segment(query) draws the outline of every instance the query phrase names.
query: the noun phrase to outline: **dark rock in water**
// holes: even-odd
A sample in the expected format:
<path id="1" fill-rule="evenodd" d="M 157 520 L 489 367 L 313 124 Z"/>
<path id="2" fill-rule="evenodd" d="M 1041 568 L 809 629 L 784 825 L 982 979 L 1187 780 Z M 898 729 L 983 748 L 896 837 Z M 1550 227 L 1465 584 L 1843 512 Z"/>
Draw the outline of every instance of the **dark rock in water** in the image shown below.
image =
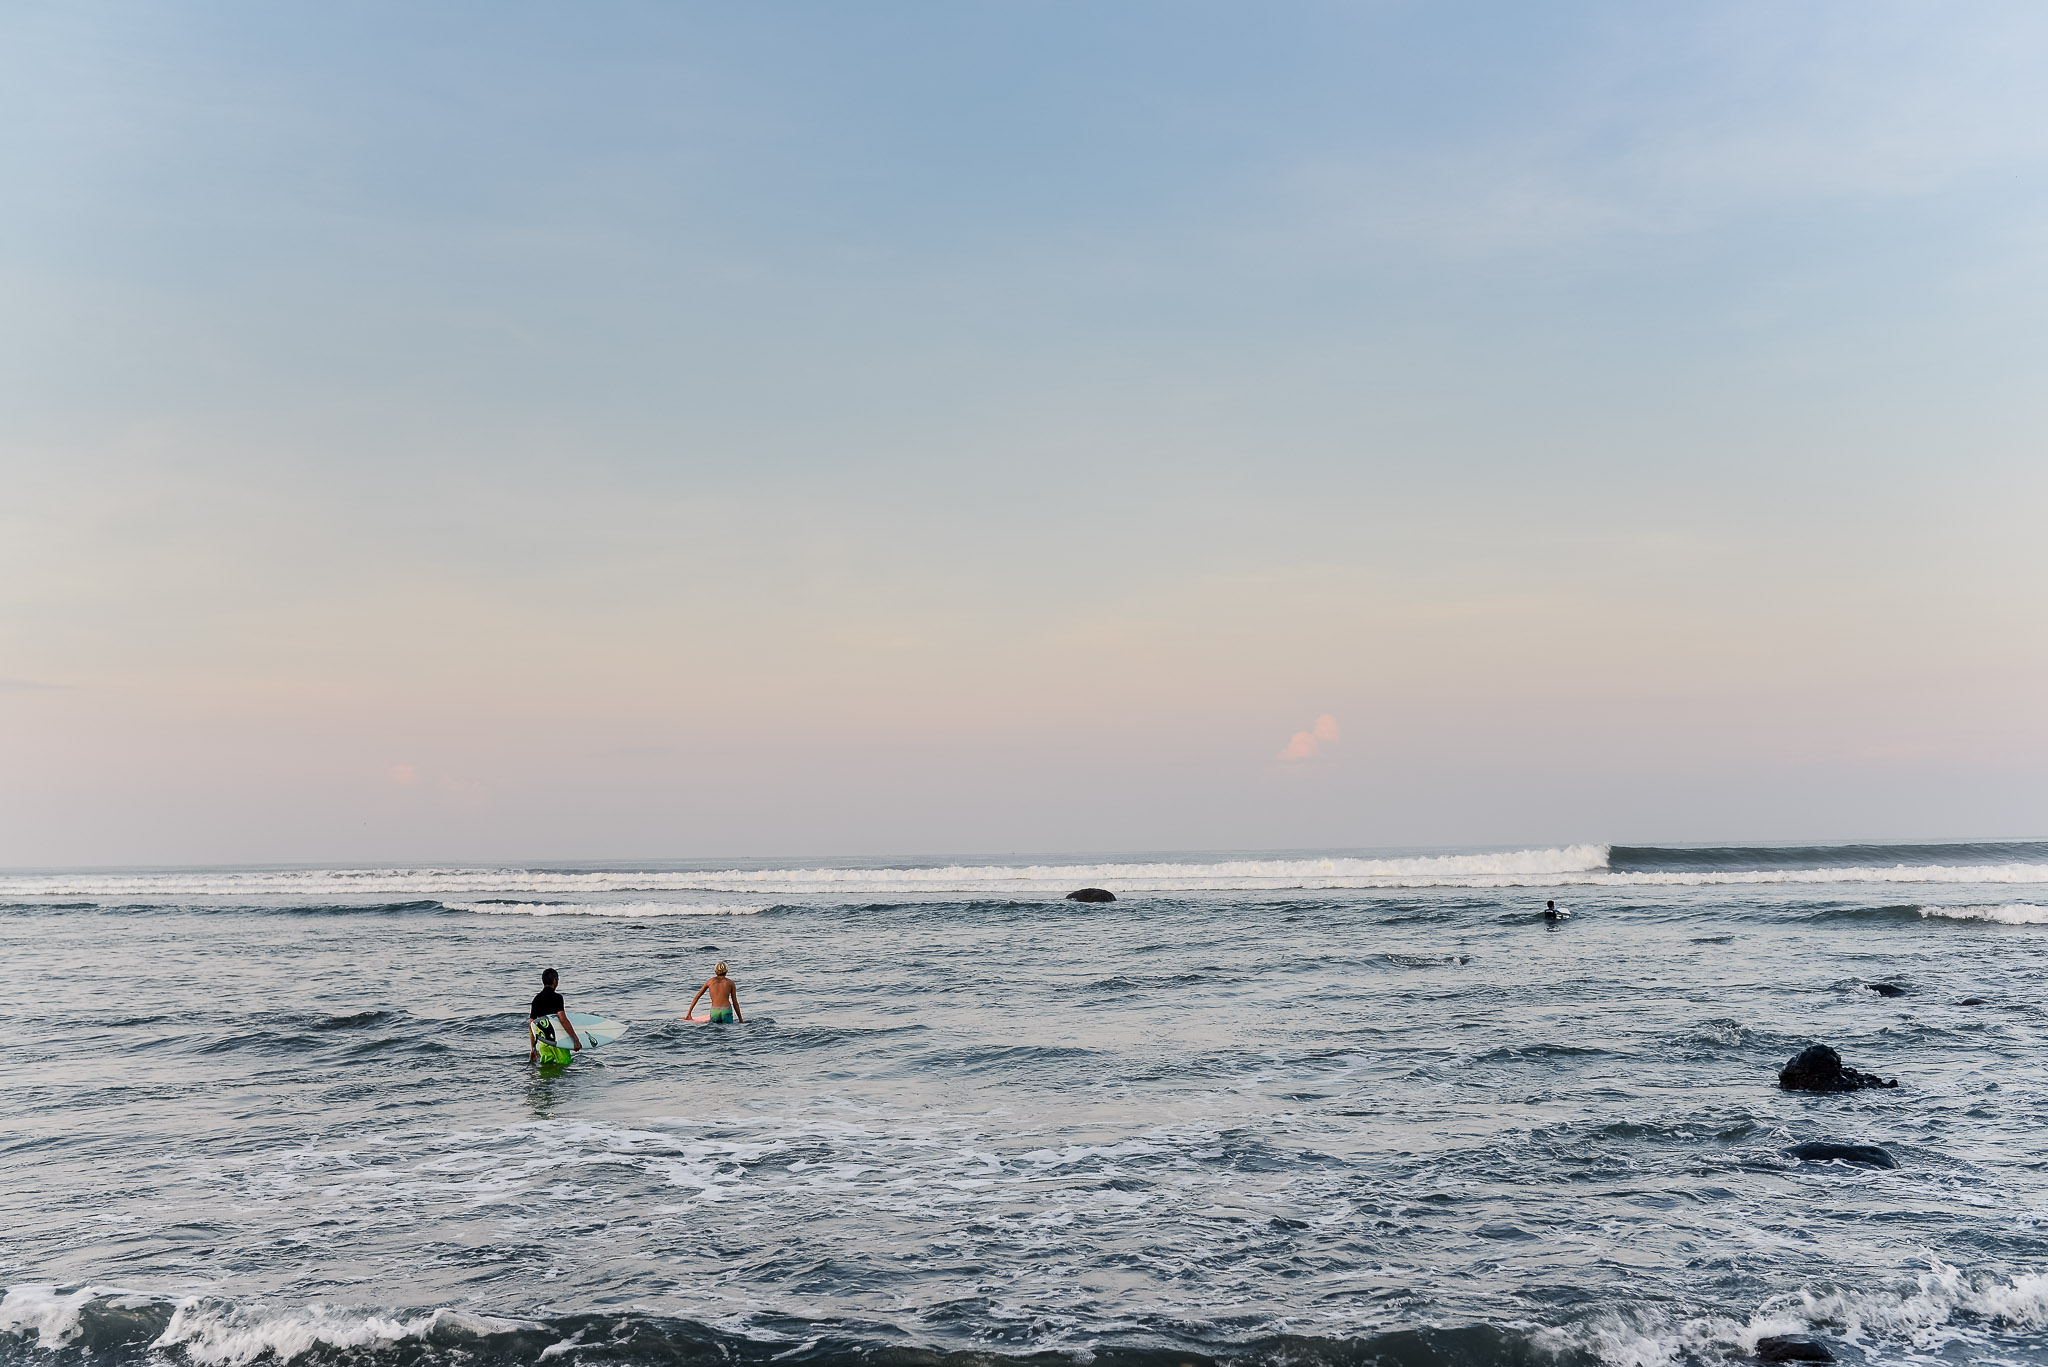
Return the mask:
<path id="1" fill-rule="evenodd" d="M 1865 984 L 1866 989 L 1886 998 L 1896 997 L 1906 995 L 1907 989 L 1896 984 L 1885 982 Z"/>
<path id="2" fill-rule="evenodd" d="M 1816 1045 L 1806 1049 L 1787 1063 L 1780 1071 L 1779 1084 L 1783 1089 L 1822 1092 L 1838 1092 L 1872 1088 L 1896 1088 L 1896 1080 L 1887 1081 L 1874 1075 L 1844 1067 L 1837 1052 L 1828 1046 Z"/>
<path id="3" fill-rule="evenodd" d="M 1875 1145 L 1840 1143 L 1828 1141 L 1808 1141 L 1788 1147 L 1782 1151 L 1801 1160 L 1819 1162 L 1837 1160 L 1859 1165 L 1894 1170 L 1899 1164 L 1885 1149 Z"/>
<path id="4" fill-rule="evenodd" d="M 1803 1335 L 1769 1335 L 1760 1337 L 1757 1342 L 1756 1357 L 1762 1362 L 1831 1362 L 1836 1360 L 1831 1351 L 1816 1339 Z"/>
<path id="5" fill-rule="evenodd" d="M 1985 1000 L 1981 998 L 1972 997 L 1961 1000 L 1957 1005 L 1964 1006 L 1979 1006 L 1987 1004 Z"/>
<path id="6" fill-rule="evenodd" d="M 1066 895 L 1067 899 L 1081 902 L 1100 903 L 1114 902 L 1116 898 L 1114 894 L 1104 889 L 1091 887 L 1077 890 Z"/>

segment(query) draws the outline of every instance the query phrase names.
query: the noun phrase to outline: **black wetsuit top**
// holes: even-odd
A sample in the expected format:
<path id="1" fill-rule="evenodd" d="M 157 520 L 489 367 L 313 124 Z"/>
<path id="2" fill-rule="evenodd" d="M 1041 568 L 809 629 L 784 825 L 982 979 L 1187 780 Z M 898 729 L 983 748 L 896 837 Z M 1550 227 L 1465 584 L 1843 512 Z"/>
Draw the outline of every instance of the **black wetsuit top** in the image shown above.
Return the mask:
<path id="1" fill-rule="evenodd" d="M 565 1010 L 565 1004 L 561 995 L 552 988 L 544 988 L 531 1002 L 530 1019 L 550 1017 Z"/>

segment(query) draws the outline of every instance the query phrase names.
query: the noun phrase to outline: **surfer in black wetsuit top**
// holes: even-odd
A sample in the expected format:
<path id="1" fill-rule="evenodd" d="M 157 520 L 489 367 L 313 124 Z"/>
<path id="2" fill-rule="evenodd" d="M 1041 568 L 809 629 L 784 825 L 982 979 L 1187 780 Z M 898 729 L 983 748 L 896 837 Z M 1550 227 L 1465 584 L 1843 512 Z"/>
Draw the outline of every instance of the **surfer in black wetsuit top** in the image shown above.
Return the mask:
<path id="1" fill-rule="evenodd" d="M 556 969 L 550 967 L 543 972 L 543 989 L 533 999 L 528 1020 L 542 1022 L 541 1026 L 529 1028 L 530 1046 L 529 1063 L 538 1061 L 540 1044 L 543 1038 L 552 1044 L 559 1038 L 554 1034 L 553 1025 L 557 1020 L 578 1051 L 584 1046 L 568 1018 L 564 1000 L 557 990 L 559 976 Z"/>
<path id="2" fill-rule="evenodd" d="M 1559 910 L 1553 900 L 1546 902 L 1546 906 L 1542 914 L 1543 918 L 1549 922 L 1561 922 L 1569 917 L 1569 912 Z"/>

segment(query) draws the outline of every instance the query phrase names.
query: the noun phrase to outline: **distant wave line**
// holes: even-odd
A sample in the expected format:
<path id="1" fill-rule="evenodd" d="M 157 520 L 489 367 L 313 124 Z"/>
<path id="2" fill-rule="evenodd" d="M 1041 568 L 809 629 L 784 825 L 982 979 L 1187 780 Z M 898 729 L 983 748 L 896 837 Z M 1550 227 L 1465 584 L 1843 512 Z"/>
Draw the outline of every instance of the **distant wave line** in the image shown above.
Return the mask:
<path id="1" fill-rule="evenodd" d="M 1685 886 L 1840 883 L 1915 884 L 1970 883 L 2048 883 L 2048 862 L 1859 864 L 1750 868 L 1714 866 L 1721 852 L 1701 851 L 1687 868 L 1611 867 L 1608 845 L 1583 844 L 1496 852 L 1379 858 L 1341 857 L 1229 860 L 1207 863 L 1150 862 L 688 871 L 633 869 L 568 871 L 524 868 L 301 869 L 57 875 L 0 875 L 0 899 L 120 898 L 125 900 L 206 898 L 339 900 L 461 897 L 450 909 L 519 914 L 578 914 L 584 905 L 555 898 L 640 896 L 644 914 L 689 914 L 674 904 L 647 902 L 644 894 L 682 893 L 776 897 L 1056 895 L 1087 884 L 1129 893 L 1579 886 Z M 759 908 L 712 904 L 690 908 L 700 914 L 739 913 Z M 496 896 L 506 902 L 481 905 L 477 899 Z"/>

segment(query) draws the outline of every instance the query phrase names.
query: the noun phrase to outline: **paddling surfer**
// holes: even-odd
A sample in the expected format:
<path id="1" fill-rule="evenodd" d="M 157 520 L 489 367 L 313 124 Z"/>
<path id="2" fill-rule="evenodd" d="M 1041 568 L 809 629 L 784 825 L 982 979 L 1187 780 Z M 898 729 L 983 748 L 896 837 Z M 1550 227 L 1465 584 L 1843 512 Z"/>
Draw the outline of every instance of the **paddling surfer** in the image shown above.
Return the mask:
<path id="1" fill-rule="evenodd" d="M 744 1023 L 744 1017 L 740 1014 L 736 986 L 728 976 L 728 965 L 722 960 L 716 963 L 713 976 L 693 996 L 684 1014 L 686 1019 L 691 1016 L 699 999 L 709 994 L 708 1023 Z"/>
<path id="2" fill-rule="evenodd" d="M 529 1014 L 530 1062 L 565 1063 L 572 1055 L 560 1047 L 555 1027 L 557 1021 L 578 1051 L 583 1044 L 568 1016 L 564 1000 L 557 989 L 559 978 L 557 970 L 551 967 L 543 970 L 543 990 L 533 998 Z"/>

